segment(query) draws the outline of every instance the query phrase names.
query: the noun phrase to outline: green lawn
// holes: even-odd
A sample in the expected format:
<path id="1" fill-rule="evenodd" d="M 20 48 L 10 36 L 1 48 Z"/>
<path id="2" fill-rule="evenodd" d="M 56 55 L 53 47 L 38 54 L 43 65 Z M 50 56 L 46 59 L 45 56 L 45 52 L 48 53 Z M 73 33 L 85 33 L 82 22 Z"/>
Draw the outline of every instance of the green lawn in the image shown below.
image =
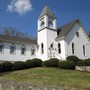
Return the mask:
<path id="1" fill-rule="evenodd" d="M 90 73 L 84 72 L 75 71 L 71 70 L 63 70 L 55 68 L 33 68 L 31 69 L 23 70 L 11 72 L 3 73 L 0 74 L 0 80 L 6 80 L 15 81 L 24 82 L 28 82 L 34 84 L 41 84 L 53 86 L 57 86 L 68 87 L 79 88 L 80 90 L 80 88 L 84 90 L 90 90 Z"/>

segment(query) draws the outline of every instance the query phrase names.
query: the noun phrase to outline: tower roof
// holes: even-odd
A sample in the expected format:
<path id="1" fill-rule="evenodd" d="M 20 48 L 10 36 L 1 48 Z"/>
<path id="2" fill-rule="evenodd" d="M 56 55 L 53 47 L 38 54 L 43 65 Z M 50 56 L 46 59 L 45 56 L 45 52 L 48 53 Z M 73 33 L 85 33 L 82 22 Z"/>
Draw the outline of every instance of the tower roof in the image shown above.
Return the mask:
<path id="1" fill-rule="evenodd" d="M 45 15 L 52 16 L 50 17 L 56 18 L 54 14 L 52 12 L 48 6 L 49 5 L 45 5 L 45 6 L 40 16 L 38 17 L 40 18 Z"/>

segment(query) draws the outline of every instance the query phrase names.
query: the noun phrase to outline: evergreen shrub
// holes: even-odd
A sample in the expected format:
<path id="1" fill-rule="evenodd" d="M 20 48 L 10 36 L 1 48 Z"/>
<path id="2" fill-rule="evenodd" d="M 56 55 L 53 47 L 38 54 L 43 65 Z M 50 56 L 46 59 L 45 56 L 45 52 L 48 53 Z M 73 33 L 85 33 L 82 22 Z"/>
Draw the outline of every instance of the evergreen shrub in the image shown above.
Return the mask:
<path id="1" fill-rule="evenodd" d="M 41 67 L 42 65 L 42 60 L 37 58 L 33 58 L 35 59 L 31 59 L 33 60 L 31 61 L 33 65 L 33 67 Z"/>
<path id="2" fill-rule="evenodd" d="M 26 62 L 27 68 L 31 68 L 34 67 L 34 61 L 32 60 L 27 60 Z"/>
<path id="3" fill-rule="evenodd" d="M 69 56 L 65 59 L 68 61 L 73 61 L 76 65 L 77 61 L 81 60 L 76 56 Z"/>
<path id="4" fill-rule="evenodd" d="M 61 69 L 73 69 L 74 70 L 75 69 L 75 65 L 73 61 L 61 61 L 60 63 L 59 61 L 58 67 Z"/>
<path id="5" fill-rule="evenodd" d="M 59 60 L 56 58 L 52 58 L 48 60 L 43 62 L 43 66 L 48 67 L 58 67 Z"/>
<path id="6" fill-rule="evenodd" d="M 81 60 L 77 62 L 76 65 L 77 66 L 86 66 L 85 61 L 83 60 Z"/>
<path id="7" fill-rule="evenodd" d="M 8 71 L 12 71 L 13 69 L 13 64 L 11 62 L 7 61 L 1 63 L 2 72 Z"/>
<path id="8" fill-rule="evenodd" d="M 22 70 L 27 68 L 27 66 L 25 62 L 20 61 L 16 61 L 15 63 L 14 61 L 14 70 Z"/>

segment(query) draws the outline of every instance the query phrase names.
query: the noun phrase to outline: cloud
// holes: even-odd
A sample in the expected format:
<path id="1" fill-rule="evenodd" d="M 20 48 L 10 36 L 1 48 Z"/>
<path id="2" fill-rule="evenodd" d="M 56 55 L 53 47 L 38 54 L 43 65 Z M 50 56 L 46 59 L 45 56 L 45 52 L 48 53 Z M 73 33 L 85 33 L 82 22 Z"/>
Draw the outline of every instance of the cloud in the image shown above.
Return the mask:
<path id="1" fill-rule="evenodd" d="M 7 7 L 7 11 L 12 12 L 16 12 L 22 15 L 23 14 L 24 14 L 29 11 L 32 11 L 32 5 L 30 1 L 31 0 L 12 0 L 8 6 Z"/>

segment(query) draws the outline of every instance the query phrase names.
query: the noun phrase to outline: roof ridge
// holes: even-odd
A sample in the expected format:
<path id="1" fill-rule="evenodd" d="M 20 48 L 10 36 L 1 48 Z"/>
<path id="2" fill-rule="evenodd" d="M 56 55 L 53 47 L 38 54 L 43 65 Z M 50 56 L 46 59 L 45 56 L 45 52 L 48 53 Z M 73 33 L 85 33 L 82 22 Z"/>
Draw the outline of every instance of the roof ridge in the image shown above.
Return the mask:
<path id="1" fill-rule="evenodd" d="M 58 28 L 58 30 L 60 30 L 58 33 L 57 39 L 59 37 L 61 37 L 68 35 L 67 34 L 76 23 L 80 21 L 81 20 L 78 19 L 74 20 Z"/>
<path id="2" fill-rule="evenodd" d="M 75 23 L 81 20 L 77 19 L 74 19 L 76 20 L 70 21 L 70 22 L 63 25 L 57 28 L 60 29 L 62 27 L 63 27 L 70 24 L 71 23 Z"/>

